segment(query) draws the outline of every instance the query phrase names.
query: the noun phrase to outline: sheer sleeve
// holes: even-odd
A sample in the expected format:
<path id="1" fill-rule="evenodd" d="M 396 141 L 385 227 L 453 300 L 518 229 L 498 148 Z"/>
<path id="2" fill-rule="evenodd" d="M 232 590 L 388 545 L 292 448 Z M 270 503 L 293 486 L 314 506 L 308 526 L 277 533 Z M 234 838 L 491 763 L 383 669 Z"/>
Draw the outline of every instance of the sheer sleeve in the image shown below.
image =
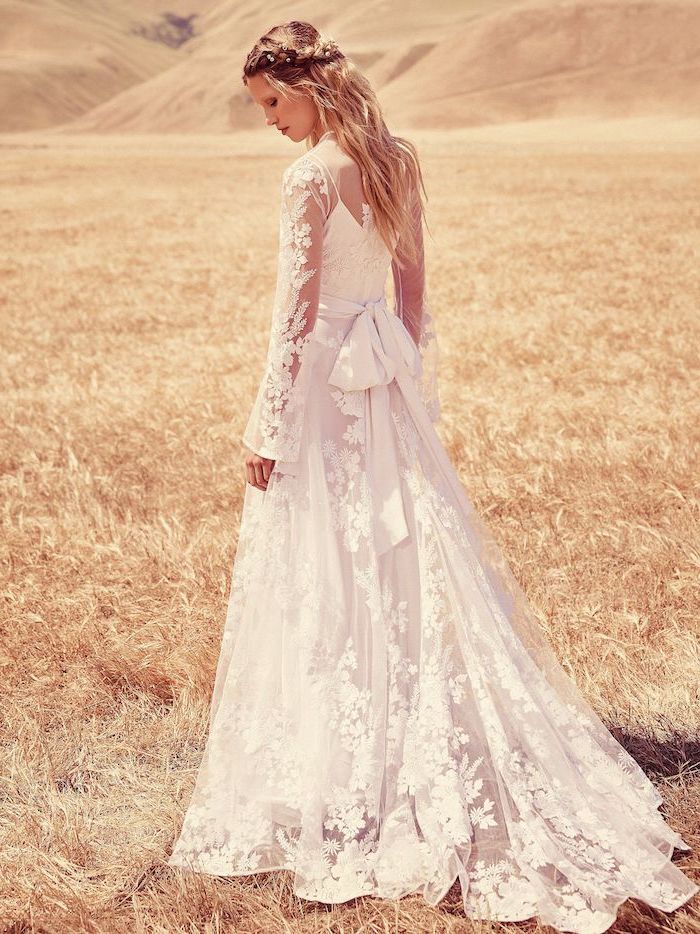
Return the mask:
<path id="1" fill-rule="evenodd" d="M 400 239 L 396 250 L 399 263 L 395 258 L 391 264 L 394 287 L 395 312 L 402 322 L 418 347 L 421 358 L 421 374 L 419 382 L 420 393 L 432 422 L 436 423 L 440 417 L 440 403 L 438 383 L 438 372 L 439 354 L 437 333 L 428 295 L 425 270 L 423 231 L 423 221 L 417 192 L 411 205 L 412 231 L 416 238 L 417 258 L 411 260 Z"/>
<path id="2" fill-rule="evenodd" d="M 323 227 L 330 210 L 328 181 L 322 166 L 310 156 L 304 155 L 289 166 L 283 174 L 279 236 L 279 252 L 277 280 L 266 363 L 256 398 L 242 437 L 244 444 L 259 455 L 291 464 L 297 461 L 304 420 L 304 410 L 314 362 L 319 348 L 312 340 L 319 302 L 323 243 Z"/>

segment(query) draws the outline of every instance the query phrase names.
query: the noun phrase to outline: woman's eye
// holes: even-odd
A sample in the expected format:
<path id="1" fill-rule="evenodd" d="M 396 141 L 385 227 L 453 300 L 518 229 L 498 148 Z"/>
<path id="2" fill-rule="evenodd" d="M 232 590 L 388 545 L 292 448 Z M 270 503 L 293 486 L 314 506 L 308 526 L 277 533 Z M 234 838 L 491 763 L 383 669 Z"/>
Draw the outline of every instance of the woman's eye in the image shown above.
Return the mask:
<path id="1" fill-rule="evenodd" d="M 271 102 L 271 105 L 274 106 L 276 105 L 277 101 L 277 99 L 273 99 Z"/>

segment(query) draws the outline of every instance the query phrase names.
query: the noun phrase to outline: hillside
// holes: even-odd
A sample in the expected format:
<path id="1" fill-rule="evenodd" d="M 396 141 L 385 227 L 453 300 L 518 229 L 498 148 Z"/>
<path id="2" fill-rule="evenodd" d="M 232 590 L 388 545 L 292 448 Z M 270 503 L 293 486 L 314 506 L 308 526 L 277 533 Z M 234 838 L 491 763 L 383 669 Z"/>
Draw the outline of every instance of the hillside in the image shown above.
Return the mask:
<path id="1" fill-rule="evenodd" d="M 181 8 L 189 13 L 206 11 L 213 3 L 202 0 L 172 3 L 167 0 L 151 0 L 147 4 L 115 0 L 105 3 L 98 0 L 0 0 L 0 131 L 9 132 L 50 127 L 78 117 L 129 88 L 146 83 L 155 75 L 169 68 L 181 58 L 181 51 L 139 35 L 134 30 L 158 21 L 165 9 L 177 13 Z"/>
<path id="2" fill-rule="evenodd" d="M 430 5 L 394 0 L 376 7 L 363 0 L 336 14 L 319 0 L 310 0 L 294 13 L 329 33 L 369 77 L 380 96 L 388 122 L 396 127 L 441 129 L 558 118 L 692 117 L 700 112 L 700 3 L 696 0 L 565 0 L 561 2 L 482 2 L 466 6 L 447 0 Z M 13 25 L 4 37 L 0 64 L 3 80 L 4 130 L 53 126 L 57 132 L 215 132 L 264 129 L 264 117 L 240 81 L 243 62 L 252 42 L 274 23 L 285 21 L 290 11 L 286 2 L 271 3 L 262 14 L 255 0 L 167 4 L 167 0 L 152 0 L 139 8 L 142 23 L 175 7 L 181 16 L 196 14 L 196 35 L 176 50 L 133 34 L 134 2 L 110 2 L 107 17 L 97 0 L 78 5 L 78 0 L 44 0 L 24 4 L 0 0 L 2 12 L 14 11 Z"/>
<path id="3" fill-rule="evenodd" d="M 381 91 L 385 109 L 402 123 L 436 128 L 573 116 L 608 118 L 648 115 L 697 116 L 700 111 L 700 6 L 697 2 L 646 0 L 625 3 L 618 0 L 590 0 L 572 3 L 541 3 L 501 11 L 474 21 L 458 34 L 440 43 Z"/>

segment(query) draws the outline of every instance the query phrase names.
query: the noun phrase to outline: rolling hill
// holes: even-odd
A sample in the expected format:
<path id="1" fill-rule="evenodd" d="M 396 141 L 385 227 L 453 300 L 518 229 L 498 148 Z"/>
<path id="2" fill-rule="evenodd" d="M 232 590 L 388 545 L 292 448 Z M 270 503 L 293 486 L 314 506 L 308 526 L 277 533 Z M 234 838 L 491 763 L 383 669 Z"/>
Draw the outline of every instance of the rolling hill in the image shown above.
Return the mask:
<path id="1" fill-rule="evenodd" d="M 448 128 L 556 118 L 694 117 L 700 115 L 700 2 L 696 0 L 540 0 L 521 3 L 494 0 L 466 5 L 450 0 L 430 4 L 392 0 L 377 6 L 362 0 L 337 13 L 319 0 L 309 0 L 293 13 L 327 31 L 368 76 L 378 91 L 388 121 L 401 127 Z M 57 132 L 225 132 L 263 128 L 265 119 L 240 81 L 246 51 L 260 34 L 290 14 L 287 2 L 270 3 L 262 13 L 255 0 L 213 0 L 172 5 L 165 0 L 151 0 L 140 8 L 142 21 L 174 7 L 181 15 L 196 13 L 197 35 L 175 50 L 133 34 L 134 2 L 110 0 L 108 17 L 97 0 L 36 0 L 32 3 L 0 0 L 2 13 L 14 12 L 10 30 L 3 37 L 1 63 L 6 130 L 52 125 Z"/>

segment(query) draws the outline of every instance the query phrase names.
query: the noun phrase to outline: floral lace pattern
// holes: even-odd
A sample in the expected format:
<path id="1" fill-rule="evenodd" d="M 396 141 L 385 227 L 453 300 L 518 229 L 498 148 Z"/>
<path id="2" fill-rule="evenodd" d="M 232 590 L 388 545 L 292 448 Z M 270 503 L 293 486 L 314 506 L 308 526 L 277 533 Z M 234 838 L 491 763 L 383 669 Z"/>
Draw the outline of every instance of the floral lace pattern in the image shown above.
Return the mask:
<path id="1" fill-rule="evenodd" d="M 309 338 L 313 307 L 304 289 L 316 276 L 309 245 L 329 206 L 326 172 L 309 154 L 285 176 L 283 291 L 255 424 L 264 448 L 298 460 L 296 473 L 273 469 L 266 493 L 247 485 L 229 602 L 212 697 L 209 732 L 179 837 L 168 861 L 171 866 L 226 876 L 276 869 L 291 870 L 296 895 L 334 904 L 365 894 L 390 899 L 417 892 L 436 905 L 458 878 L 467 916 L 512 922 L 535 916 L 559 930 L 594 934 L 607 930 L 625 898 L 634 897 L 670 912 L 700 890 L 671 860 L 674 848 L 690 849 L 659 813 L 661 797 L 633 758 L 619 745 L 560 665 L 484 523 L 477 517 L 431 426 L 417 417 L 395 380 L 385 398 L 397 445 L 401 486 L 410 536 L 380 555 L 372 533 L 376 494 L 368 477 L 368 390 L 341 391 L 327 381 L 351 322 L 319 316 Z M 345 224 L 334 245 L 356 246 L 365 232 Z M 298 385 L 305 385 L 300 421 L 290 416 Z M 430 316 L 417 323 L 418 335 L 430 333 Z M 309 383 L 300 384 L 313 347 Z M 424 385 L 420 404 L 432 395 Z"/>
<path id="2" fill-rule="evenodd" d="M 305 397 L 312 374 L 314 353 L 313 334 L 321 283 L 322 255 L 322 227 L 329 210 L 328 180 L 322 169 L 312 159 L 296 160 L 284 173 L 282 183 L 282 204 L 279 235 L 280 241 L 277 282 L 266 365 L 255 402 L 242 438 L 249 448 L 262 456 L 285 461 L 296 461 L 302 432 Z"/>
<path id="3" fill-rule="evenodd" d="M 352 276 L 356 268 L 362 268 L 371 275 L 386 273 L 388 255 L 379 239 L 374 226 L 370 206 L 366 202 L 362 205 L 363 219 L 359 229 L 368 234 L 346 245 L 344 249 L 337 249 L 333 244 L 325 243 L 323 253 L 323 262 L 324 278 L 328 280 L 343 280 Z M 342 202 L 337 202 L 336 211 L 349 213 Z M 351 216 L 349 223 L 357 224 L 356 220 Z"/>

